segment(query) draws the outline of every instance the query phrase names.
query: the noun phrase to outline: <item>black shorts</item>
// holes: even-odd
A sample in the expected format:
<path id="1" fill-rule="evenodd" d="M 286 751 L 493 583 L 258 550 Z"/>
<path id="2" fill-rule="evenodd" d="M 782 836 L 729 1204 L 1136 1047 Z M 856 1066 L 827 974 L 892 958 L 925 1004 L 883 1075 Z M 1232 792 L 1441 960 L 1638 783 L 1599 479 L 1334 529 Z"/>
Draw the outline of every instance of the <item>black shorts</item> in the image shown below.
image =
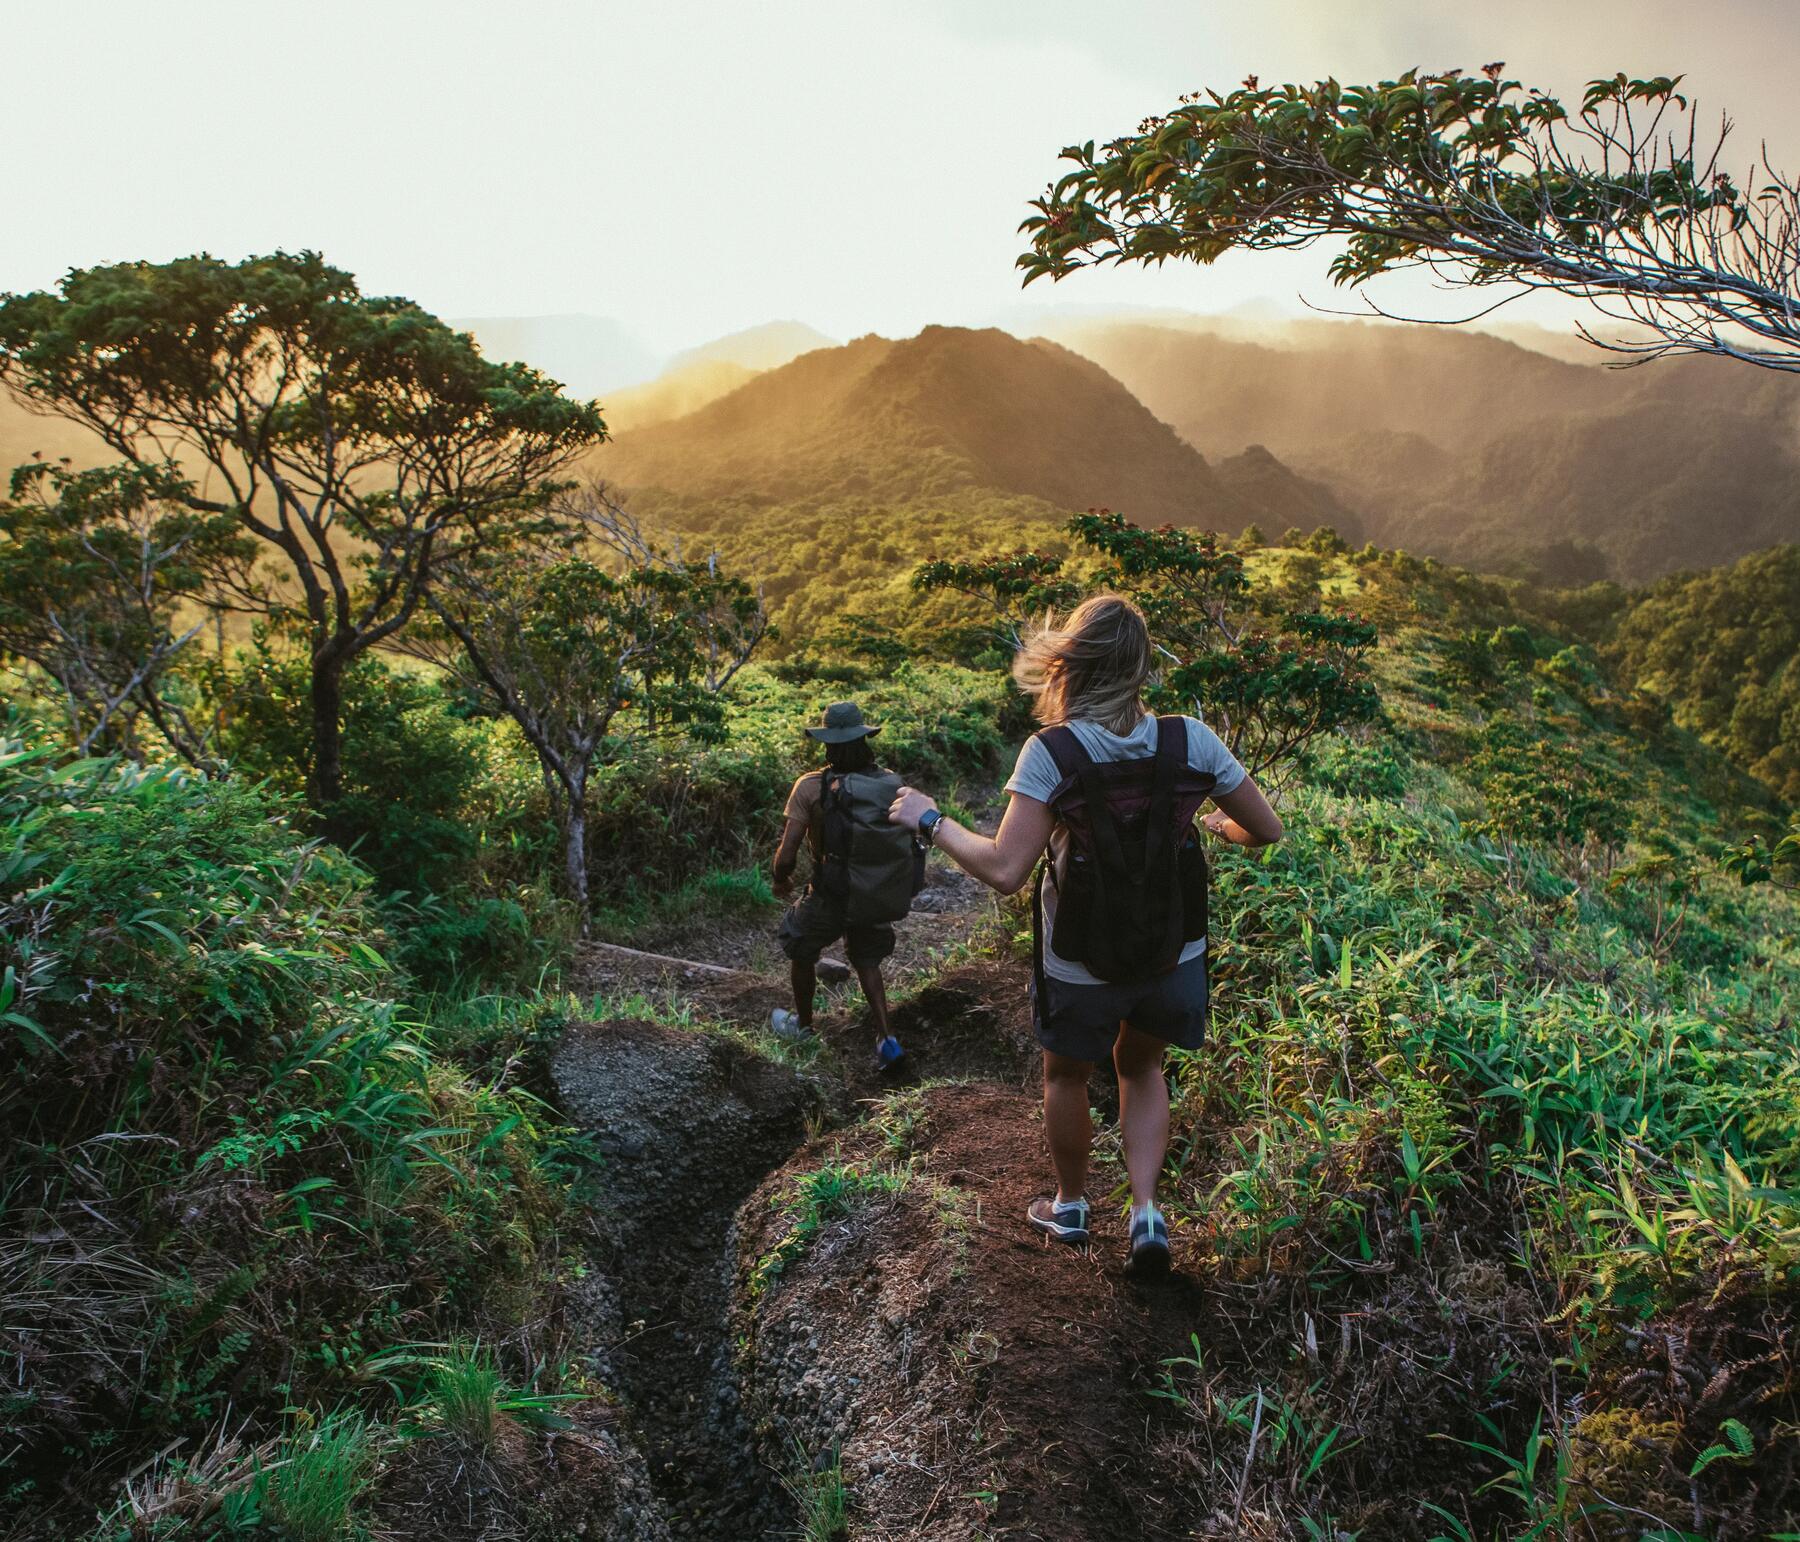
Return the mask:
<path id="1" fill-rule="evenodd" d="M 1181 1049 L 1196 1050 L 1203 1045 L 1209 1002 L 1207 958 L 1204 953 L 1144 982 L 1073 984 L 1044 975 L 1041 992 L 1033 985 L 1034 1026 L 1038 1040 L 1046 1050 L 1075 1060 L 1098 1062 L 1110 1057 L 1122 1022 L 1143 1033 Z"/>
<path id="2" fill-rule="evenodd" d="M 846 926 L 842 904 L 814 887 L 788 909 L 779 926 L 777 936 L 784 955 L 792 962 L 815 963 L 827 946 L 841 937 L 845 938 L 846 956 L 852 966 L 868 967 L 879 964 L 891 955 L 896 945 L 896 935 L 892 924 Z"/>

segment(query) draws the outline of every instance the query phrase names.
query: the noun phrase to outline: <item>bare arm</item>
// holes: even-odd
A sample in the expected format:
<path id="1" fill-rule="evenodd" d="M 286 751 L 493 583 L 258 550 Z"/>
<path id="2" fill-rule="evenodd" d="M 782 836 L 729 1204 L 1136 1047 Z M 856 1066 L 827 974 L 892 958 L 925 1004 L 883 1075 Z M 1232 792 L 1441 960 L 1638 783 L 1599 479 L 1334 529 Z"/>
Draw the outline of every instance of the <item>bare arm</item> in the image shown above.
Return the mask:
<path id="1" fill-rule="evenodd" d="M 1022 887 L 1048 843 L 1053 823 L 1050 807 L 1035 798 L 1012 793 L 996 836 L 981 836 L 944 817 L 937 826 L 933 843 L 962 869 L 1001 893 L 1012 894 Z M 917 833 L 920 816 L 937 805 L 928 795 L 904 786 L 889 811 L 890 819 Z"/>
<path id="2" fill-rule="evenodd" d="M 1254 849 L 1280 841 L 1284 833 L 1283 824 L 1252 779 L 1246 776 L 1233 791 L 1214 797 L 1215 810 L 1205 815 L 1202 822 L 1209 832 L 1231 843 Z"/>
<path id="3" fill-rule="evenodd" d="M 785 824 L 772 865 L 772 889 L 778 897 L 786 897 L 790 892 L 799 849 L 807 828 L 805 823 L 789 818 Z"/>

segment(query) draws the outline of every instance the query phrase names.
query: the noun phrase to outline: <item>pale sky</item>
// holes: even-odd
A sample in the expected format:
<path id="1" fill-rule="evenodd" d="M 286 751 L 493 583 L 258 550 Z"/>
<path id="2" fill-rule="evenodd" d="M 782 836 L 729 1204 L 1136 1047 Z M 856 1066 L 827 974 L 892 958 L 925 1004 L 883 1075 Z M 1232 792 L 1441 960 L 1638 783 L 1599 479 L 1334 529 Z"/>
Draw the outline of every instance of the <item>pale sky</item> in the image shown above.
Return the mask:
<path id="1" fill-rule="evenodd" d="M 1437 0 L 1315 0 L 1102 4 L 1089 0 L 642 0 L 638 3 L 466 0 L 228 0 L 0 0 L 9 68 L 0 108 L 13 188 L 0 238 L 0 290 L 45 287 L 71 266 L 208 251 L 227 257 L 312 246 L 359 275 L 366 292 L 404 293 L 445 317 L 585 312 L 619 319 L 659 353 L 774 318 L 797 318 L 837 337 L 1015 318 L 1036 307 L 1155 306 L 1219 312 L 1251 302 L 1345 304 L 1324 276 L 1329 253 L 1229 257 L 1216 266 L 1092 272 L 1020 295 L 1012 265 L 1026 203 L 1056 173 L 1063 144 L 1125 132 L 1188 89 L 1334 75 L 1351 81 L 1504 59 L 1510 75 L 1570 93 L 1595 74 L 1681 72 L 1708 109 L 1731 108 L 1746 156 L 1765 135 L 1778 162 L 1800 170 L 1800 0 Z"/>

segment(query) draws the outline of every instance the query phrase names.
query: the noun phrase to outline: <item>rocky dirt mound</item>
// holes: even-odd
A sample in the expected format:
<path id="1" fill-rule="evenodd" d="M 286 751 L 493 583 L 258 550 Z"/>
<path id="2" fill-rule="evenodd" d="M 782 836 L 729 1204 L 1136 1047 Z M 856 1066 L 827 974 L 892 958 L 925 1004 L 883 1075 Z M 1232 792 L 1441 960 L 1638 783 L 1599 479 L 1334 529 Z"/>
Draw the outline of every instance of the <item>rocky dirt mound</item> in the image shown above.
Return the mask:
<path id="1" fill-rule="evenodd" d="M 1065 1538 L 1183 1536 L 1199 1516 L 1194 1495 L 1171 1495 L 1146 1467 L 1144 1422 L 1155 1410 L 1137 1387 L 1137 1371 L 1181 1347 L 1204 1307 L 1191 1279 L 1148 1292 L 1125 1287 L 1112 1255 L 1122 1240 L 1111 1236 L 1090 1254 L 1044 1247 L 1019 1220 L 1044 1175 L 1042 1140 L 1034 1098 L 1014 1089 L 976 1085 L 928 1088 L 866 1127 L 813 1144 L 751 1197 L 741 1219 L 739 1267 L 746 1291 L 794 1222 L 785 1206 L 799 1177 L 824 1163 L 881 1163 L 905 1151 L 914 1173 L 903 1188 L 831 1221 L 741 1315 L 754 1367 L 752 1398 L 766 1425 L 816 1451 L 839 1450 L 860 1525 L 853 1535 L 950 1540 L 1008 1534 Z"/>
<path id="2" fill-rule="evenodd" d="M 632 1021 L 576 1025 L 559 1047 L 552 1070 L 570 1120 L 592 1133 L 609 1162 L 599 1213 L 595 1321 L 614 1323 L 600 1354 L 602 1374 L 623 1396 L 648 1450 L 651 1474 L 674 1537 L 742 1540 L 793 1531 L 785 1490 L 757 1460 L 740 1416 L 726 1325 L 729 1295 L 728 1234 L 737 1204 L 802 1140 L 819 1095 L 804 1079 L 722 1035 L 688 1032 Z"/>
<path id="3" fill-rule="evenodd" d="M 1042 1059 L 1030 1024 L 1029 970 L 1024 964 L 983 962 L 953 967 L 891 1009 L 891 1027 L 907 1052 L 898 1074 L 878 1072 L 872 1055 L 873 1029 L 863 1014 L 834 1014 L 819 1020 L 817 1030 L 834 1055 L 841 1083 L 855 1099 L 882 1095 L 898 1086 L 933 1080 L 990 1080 L 1011 1088 L 1035 1084 Z"/>
<path id="4" fill-rule="evenodd" d="M 375 1505 L 379 1535 L 447 1542 L 508 1542 L 549 1535 L 605 1542 L 667 1542 L 669 1535 L 640 1454 L 617 1427 L 610 1411 L 598 1403 L 562 1407 L 551 1430 L 533 1429 L 504 1414 L 481 1440 L 448 1434 L 415 1439 L 399 1447 L 377 1484 Z"/>
<path id="5" fill-rule="evenodd" d="M 1243 1279 L 1204 1253 L 1205 1237 L 1177 1233 L 1175 1275 L 1149 1286 L 1124 1278 L 1122 1218 L 1102 1205 L 1091 1254 L 1044 1246 L 1021 1221 L 1046 1172 L 1035 1099 L 1011 1088 L 970 1084 L 900 1092 L 853 1130 L 816 1140 L 749 1198 L 739 1219 L 737 1331 L 748 1345 L 748 1393 L 763 1439 L 826 1461 L 841 1455 L 853 1537 L 892 1539 L 1281 1537 L 1311 1535 L 1432 1536 L 1445 1528 L 1425 1502 L 1442 1503 L 1486 1535 L 1477 1489 L 1490 1473 L 1445 1431 L 1492 1439 L 1476 1414 L 1509 1424 L 1508 1406 L 1545 1360 L 1535 1332 L 1542 1313 L 1494 1256 L 1458 1246 L 1455 1282 L 1391 1264 L 1338 1277 L 1325 1307 L 1306 1274 Z"/>

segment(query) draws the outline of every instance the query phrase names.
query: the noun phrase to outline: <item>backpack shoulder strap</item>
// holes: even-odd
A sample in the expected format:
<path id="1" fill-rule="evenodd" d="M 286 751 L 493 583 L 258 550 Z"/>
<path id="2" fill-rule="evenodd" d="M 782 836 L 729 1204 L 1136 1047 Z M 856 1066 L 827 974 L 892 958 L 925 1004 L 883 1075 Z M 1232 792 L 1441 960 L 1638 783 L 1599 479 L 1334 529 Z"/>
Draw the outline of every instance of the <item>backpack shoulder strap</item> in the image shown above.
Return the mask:
<path id="1" fill-rule="evenodd" d="M 845 774 L 826 766 L 820 770 L 821 786 L 821 816 L 824 823 L 824 844 L 828 854 L 840 856 L 847 860 L 849 835 L 847 823 L 844 818 Z M 835 842 L 831 839 L 835 833 L 840 838 Z M 834 845 L 841 847 L 840 851 L 832 851 Z"/>
<path id="2" fill-rule="evenodd" d="M 1182 716 L 1165 714 L 1158 717 L 1158 729 L 1156 753 L 1158 758 L 1172 760 L 1178 768 L 1187 762 L 1189 745 L 1186 721 Z"/>
<path id="3" fill-rule="evenodd" d="M 1059 724 L 1039 730 L 1035 736 L 1051 755 L 1060 777 L 1064 780 L 1078 777 L 1083 768 L 1093 763 L 1081 740 L 1067 724 Z"/>

